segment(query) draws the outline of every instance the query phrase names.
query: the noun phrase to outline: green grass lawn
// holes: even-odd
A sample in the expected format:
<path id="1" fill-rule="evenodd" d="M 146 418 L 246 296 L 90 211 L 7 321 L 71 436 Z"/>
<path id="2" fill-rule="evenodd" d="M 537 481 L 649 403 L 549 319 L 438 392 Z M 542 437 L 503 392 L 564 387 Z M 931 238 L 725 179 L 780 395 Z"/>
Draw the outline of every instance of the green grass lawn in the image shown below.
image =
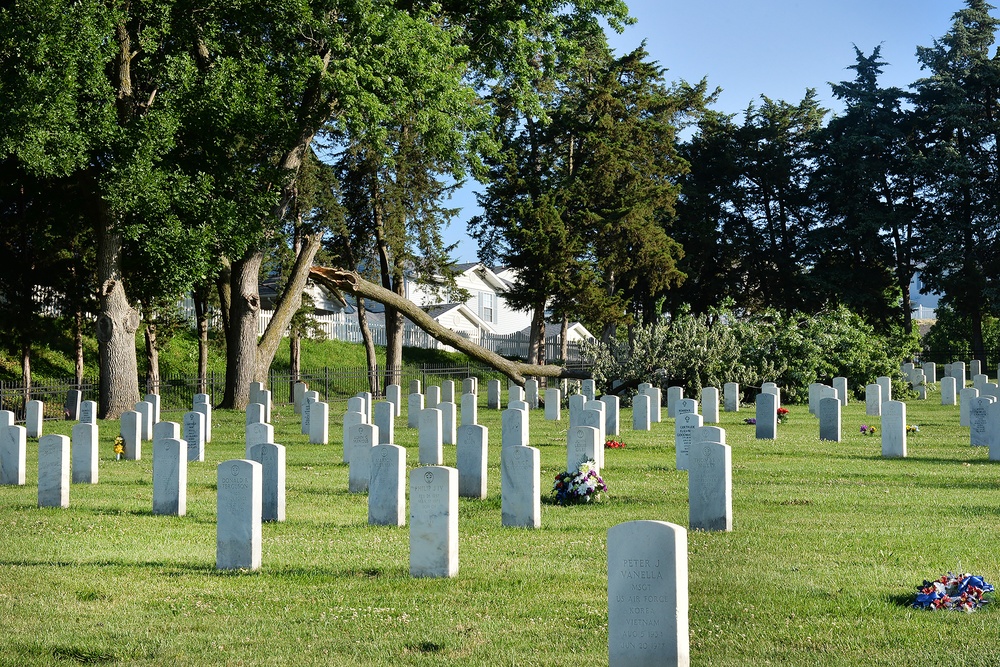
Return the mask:
<path id="1" fill-rule="evenodd" d="M 264 525 L 263 566 L 257 573 L 215 571 L 215 464 L 243 456 L 243 414 L 218 409 L 205 462 L 189 465 L 187 517 L 152 516 L 151 445 L 145 444 L 143 461 L 113 461 L 111 444 L 118 424 L 103 421 L 99 485 L 72 485 L 69 509 L 37 509 L 37 446 L 29 441 L 27 486 L 0 488 L 0 664 L 258 665 L 607 665 L 606 530 L 626 520 L 653 519 L 687 525 L 687 473 L 674 470 L 673 420 L 666 420 L 648 433 L 621 431 L 627 448 L 605 452 L 610 497 L 600 505 L 563 507 L 544 503 L 540 530 L 506 529 L 500 526 L 499 467 L 499 414 L 480 407 L 480 421 L 491 429 L 489 499 L 459 501 L 460 569 L 456 579 L 411 579 L 408 574 L 408 528 L 368 527 L 366 496 L 347 493 L 347 467 L 341 463 L 340 422 L 345 403 L 331 405 L 331 446 L 309 445 L 289 407 L 275 409 L 275 439 L 287 446 L 287 522 Z M 796 405 L 776 441 L 757 441 L 742 420 L 753 412 L 722 413 L 733 460 L 734 532 L 689 534 L 691 650 L 694 665 L 1000 665 L 1000 610 L 989 606 L 973 614 L 916 611 L 907 605 L 917 584 L 953 569 L 977 573 L 1000 585 L 1000 464 L 989 463 L 985 448 L 970 448 L 968 430 L 958 426 L 958 408 L 910 401 L 907 421 L 919 425 L 905 460 L 882 460 L 879 439 L 860 435 L 858 425 L 873 422 L 856 401 L 844 409 L 844 442 L 819 442 L 818 421 Z M 565 464 L 565 422 L 545 422 L 541 411 L 531 414 L 532 444 L 541 450 L 543 492 Z M 405 407 L 395 438 L 406 447 L 410 468 L 417 462 L 416 431 L 405 427 Z M 47 422 L 45 432 L 70 433 L 70 423 Z M 455 465 L 455 447 L 445 446 L 445 465 Z"/>

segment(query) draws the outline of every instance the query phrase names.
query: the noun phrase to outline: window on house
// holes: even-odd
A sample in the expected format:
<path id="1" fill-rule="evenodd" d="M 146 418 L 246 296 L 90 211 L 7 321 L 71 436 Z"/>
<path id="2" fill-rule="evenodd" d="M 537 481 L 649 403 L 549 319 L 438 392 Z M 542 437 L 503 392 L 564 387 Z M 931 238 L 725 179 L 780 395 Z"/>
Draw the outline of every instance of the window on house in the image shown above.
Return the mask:
<path id="1" fill-rule="evenodd" d="M 495 300 L 495 294 L 484 292 L 480 294 L 480 317 L 485 321 L 491 323 L 496 323 Z"/>

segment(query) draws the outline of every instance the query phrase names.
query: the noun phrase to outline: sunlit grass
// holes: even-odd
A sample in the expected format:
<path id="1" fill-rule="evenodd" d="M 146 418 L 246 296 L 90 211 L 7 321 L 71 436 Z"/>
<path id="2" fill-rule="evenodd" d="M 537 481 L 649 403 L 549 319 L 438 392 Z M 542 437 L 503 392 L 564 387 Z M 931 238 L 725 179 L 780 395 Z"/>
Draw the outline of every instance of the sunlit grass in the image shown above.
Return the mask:
<path id="1" fill-rule="evenodd" d="M 70 509 L 37 509 L 37 447 L 29 442 L 28 485 L 0 489 L 0 664 L 295 665 L 542 665 L 607 663 L 606 530 L 632 519 L 656 519 L 687 525 L 687 473 L 674 470 L 673 421 L 660 423 L 649 433 L 621 432 L 627 448 L 605 452 L 610 497 L 601 505 L 564 507 L 544 502 L 541 530 L 505 529 L 499 525 L 499 413 L 480 408 L 480 421 L 491 429 L 489 499 L 460 501 L 460 572 L 455 580 L 416 580 L 408 576 L 408 529 L 367 526 L 367 496 L 347 493 L 347 467 L 340 462 L 340 404 L 332 405 L 331 446 L 308 445 L 290 408 L 275 409 L 275 439 L 287 446 L 287 522 L 264 525 L 263 568 L 255 574 L 215 571 L 215 465 L 243 455 L 243 414 L 218 409 L 206 462 L 189 466 L 187 517 L 152 516 L 151 447 L 147 444 L 141 462 L 111 460 L 116 423 L 102 423 L 100 485 L 71 487 Z M 1000 465 L 987 461 L 987 450 L 968 446 L 968 429 L 959 428 L 957 408 L 926 402 L 909 402 L 907 419 L 922 429 L 909 438 L 909 459 L 882 460 L 879 439 L 860 435 L 859 424 L 875 422 L 857 402 L 844 409 L 843 443 L 819 442 L 817 421 L 797 405 L 775 441 L 756 441 L 745 412 L 721 415 L 733 450 L 734 532 L 689 534 L 692 662 L 698 665 L 995 665 L 1000 663 L 1000 612 L 990 606 L 973 614 L 922 612 L 906 606 L 920 581 L 960 568 L 1000 581 Z M 541 450 L 543 490 L 565 463 L 565 422 L 545 422 L 541 411 L 531 414 L 531 442 Z M 395 431 L 412 467 L 417 459 L 415 430 L 405 428 L 405 409 Z M 70 424 L 46 422 L 46 431 L 69 434 Z M 446 465 L 455 465 L 455 448 L 445 446 Z"/>

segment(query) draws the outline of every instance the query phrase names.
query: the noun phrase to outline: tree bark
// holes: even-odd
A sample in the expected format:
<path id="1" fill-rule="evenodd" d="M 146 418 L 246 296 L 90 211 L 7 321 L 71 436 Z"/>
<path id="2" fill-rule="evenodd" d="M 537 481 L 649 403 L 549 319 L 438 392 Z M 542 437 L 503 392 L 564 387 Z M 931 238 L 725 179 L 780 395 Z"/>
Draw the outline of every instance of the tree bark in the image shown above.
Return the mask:
<path id="1" fill-rule="evenodd" d="M 288 397 L 289 402 L 294 401 L 294 386 L 299 380 L 301 365 L 301 337 L 298 330 L 294 330 L 290 332 L 289 341 L 289 364 L 290 368 L 289 391 Z"/>
<path id="2" fill-rule="evenodd" d="M 83 322 L 83 314 L 78 306 L 74 314 L 74 343 L 75 373 L 74 380 L 77 389 L 82 389 L 84 370 Z"/>
<path id="3" fill-rule="evenodd" d="M 135 336 L 139 323 L 139 314 L 128 302 L 120 276 L 119 264 L 121 249 L 121 240 L 119 234 L 113 230 L 113 222 L 106 217 L 100 236 L 98 266 L 100 310 L 97 322 L 97 335 L 100 357 L 100 417 L 104 419 L 118 419 L 123 412 L 133 409 L 139 395 Z"/>
<path id="4" fill-rule="evenodd" d="M 203 284 L 198 286 L 193 290 L 192 295 L 195 308 L 198 340 L 197 387 L 197 393 L 207 393 L 208 339 L 209 320 L 208 309 L 208 286 Z"/>
<path id="5" fill-rule="evenodd" d="M 25 410 L 28 402 L 31 400 L 31 366 L 30 362 L 31 354 L 31 345 L 30 340 L 23 340 L 21 348 L 22 381 L 24 389 L 24 397 L 23 399 Z"/>
<path id="6" fill-rule="evenodd" d="M 144 335 L 146 347 L 146 359 L 147 363 L 146 382 L 146 393 L 159 394 L 160 377 L 159 372 L 157 331 L 154 323 L 148 321 L 144 331 Z M 155 315 L 150 314 L 150 320 Z"/>
<path id="7" fill-rule="evenodd" d="M 230 329 L 230 315 L 232 300 L 232 263 L 226 258 L 221 258 L 220 263 L 221 268 L 216 279 L 216 285 L 218 293 L 220 305 L 220 316 L 222 324 L 224 337 L 228 342 Z"/>
<path id="8" fill-rule="evenodd" d="M 356 300 L 358 308 L 358 319 L 365 348 L 370 390 L 373 396 L 379 397 L 382 395 L 379 388 L 378 365 L 375 345 L 372 336 L 367 320 L 366 311 L 363 298 L 359 296 Z"/>
<path id="9" fill-rule="evenodd" d="M 258 325 L 260 306 L 258 289 L 259 273 L 263 257 L 262 251 L 250 249 L 246 255 L 231 263 L 231 295 L 230 316 L 226 354 L 227 358 L 225 391 L 221 408 L 245 409 L 249 401 L 249 385 L 256 379 Z"/>
<path id="10" fill-rule="evenodd" d="M 560 336 L 560 357 L 563 364 L 568 364 L 568 316 L 564 314 L 561 321 Z"/>
<path id="11" fill-rule="evenodd" d="M 457 333 L 446 328 L 435 321 L 417 305 L 393 292 L 366 280 L 353 271 L 323 267 L 312 267 L 310 275 L 314 281 L 332 288 L 349 292 L 358 296 L 374 300 L 396 309 L 436 339 L 498 370 L 519 385 L 523 385 L 527 376 L 586 379 L 591 377 L 590 372 L 569 370 L 556 365 L 534 365 L 510 361 L 493 352 L 473 343 Z"/>

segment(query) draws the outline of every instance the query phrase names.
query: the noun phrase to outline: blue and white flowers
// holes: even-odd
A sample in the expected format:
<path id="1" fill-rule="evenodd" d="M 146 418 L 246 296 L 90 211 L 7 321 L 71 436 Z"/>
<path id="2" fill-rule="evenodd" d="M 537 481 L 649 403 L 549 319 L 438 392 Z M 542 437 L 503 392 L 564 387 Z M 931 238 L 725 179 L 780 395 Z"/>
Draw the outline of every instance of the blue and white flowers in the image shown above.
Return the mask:
<path id="1" fill-rule="evenodd" d="M 582 503 L 587 503 L 599 500 L 602 493 L 607 493 L 607 485 L 597 472 L 596 462 L 589 460 L 580 465 L 576 471 L 563 471 L 556 475 L 552 490 L 559 504 Z"/>

